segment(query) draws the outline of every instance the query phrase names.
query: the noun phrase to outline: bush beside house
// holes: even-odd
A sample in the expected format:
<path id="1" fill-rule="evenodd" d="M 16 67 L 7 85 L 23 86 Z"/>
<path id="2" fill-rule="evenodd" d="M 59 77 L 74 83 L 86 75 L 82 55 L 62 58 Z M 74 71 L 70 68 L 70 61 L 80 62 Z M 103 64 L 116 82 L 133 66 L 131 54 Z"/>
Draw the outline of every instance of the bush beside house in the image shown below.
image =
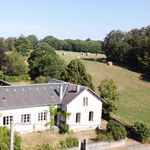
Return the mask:
<path id="1" fill-rule="evenodd" d="M 135 122 L 133 126 L 129 126 L 128 129 L 130 137 L 140 142 L 144 143 L 148 142 L 148 140 L 150 136 L 150 128 L 148 128 L 148 126 L 146 124 L 138 122 Z"/>
<path id="2" fill-rule="evenodd" d="M 77 147 L 79 143 L 78 144 L 78 139 L 74 137 L 68 137 L 64 140 L 61 140 L 60 142 L 61 148 L 68 148 Z"/>
<path id="3" fill-rule="evenodd" d="M 123 139 L 125 139 L 127 135 L 127 133 L 126 129 L 123 125 L 118 122 L 114 120 L 109 120 L 108 122 L 106 131 L 103 131 L 98 134 L 97 139 L 99 141 L 113 141 L 113 140 L 117 141 Z"/>
<path id="4" fill-rule="evenodd" d="M 8 150 L 10 145 L 10 130 L 8 128 L 4 127 L 0 127 L 0 150 Z M 14 150 L 21 150 L 21 137 L 15 133 L 14 144 Z"/>

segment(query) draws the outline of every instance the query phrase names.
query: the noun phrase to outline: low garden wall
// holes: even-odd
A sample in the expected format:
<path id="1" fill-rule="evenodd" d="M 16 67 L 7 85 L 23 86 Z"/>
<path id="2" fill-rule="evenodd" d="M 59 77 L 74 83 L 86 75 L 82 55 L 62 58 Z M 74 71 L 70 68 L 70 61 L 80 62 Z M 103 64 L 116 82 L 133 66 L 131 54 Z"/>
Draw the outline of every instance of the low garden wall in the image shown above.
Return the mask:
<path id="1" fill-rule="evenodd" d="M 120 147 L 125 145 L 126 144 L 126 140 L 119 140 L 121 141 L 109 142 L 101 142 L 91 143 L 86 145 L 86 150 L 104 150 L 112 148 Z M 67 150 L 81 150 L 80 146 L 82 145 L 80 143 L 78 148 L 72 148 Z"/>

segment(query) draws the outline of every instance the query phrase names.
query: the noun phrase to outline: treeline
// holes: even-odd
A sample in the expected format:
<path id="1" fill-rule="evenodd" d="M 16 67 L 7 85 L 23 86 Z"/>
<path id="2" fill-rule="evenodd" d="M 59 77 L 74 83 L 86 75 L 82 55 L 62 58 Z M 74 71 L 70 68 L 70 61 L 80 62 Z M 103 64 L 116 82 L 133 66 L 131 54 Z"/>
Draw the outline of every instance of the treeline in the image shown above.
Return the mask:
<path id="1" fill-rule="evenodd" d="M 84 40 L 73 40 L 69 39 L 65 40 L 60 40 L 52 36 L 47 36 L 40 40 L 34 35 L 30 35 L 26 37 L 22 36 L 18 37 L 20 38 L 10 37 L 6 39 L 0 37 L 0 78 L 11 81 L 24 80 L 30 80 L 30 79 L 34 80 L 37 78 L 43 76 L 41 78 L 36 81 L 43 79 L 43 77 L 48 77 L 61 79 L 61 73 L 63 72 L 65 64 L 56 53 L 55 50 L 63 50 L 80 52 L 105 53 L 107 59 L 112 61 L 115 63 L 127 66 L 141 72 L 148 76 L 150 75 L 150 25 L 149 27 L 138 29 L 134 29 L 128 32 L 123 32 L 118 30 L 116 31 L 112 31 L 105 37 L 104 41 L 94 41 L 90 39 Z"/>
<path id="2" fill-rule="evenodd" d="M 102 42 L 100 41 L 95 41 L 88 38 L 89 39 L 83 40 L 73 40 L 69 39 L 63 40 L 58 39 L 52 36 L 47 36 L 44 38 L 40 40 L 34 35 L 30 35 L 26 37 L 25 36 L 21 36 L 18 38 L 14 37 L 10 37 L 6 39 L 2 37 L 0 39 L 0 48 L 4 50 L 5 51 L 11 51 L 15 50 L 22 54 L 24 56 L 28 56 L 28 55 L 30 51 L 31 50 L 35 48 L 37 44 L 42 43 L 46 43 L 57 50 L 62 50 L 80 52 L 86 52 L 97 53 L 101 53 L 102 51 Z"/>
<path id="3" fill-rule="evenodd" d="M 97 53 L 101 53 L 102 51 L 102 42 L 100 41 L 94 41 L 90 39 L 86 39 L 85 41 L 83 40 L 70 40 L 72 39 L 60 40 L 55 38 L 51 36 L 49 36 L 45 37 L 42 41 L 42 42 L 47 43 L 51 46 L 58 50 L 74 51 L 77 52 L 86 52 Z"/>
<path id="4" fill-rule="evenodd" d="M 138 29 L 132 29 L 131 31 L 127 32 L 123 32 L 118 30 L 116 31 L 111 31 L 105 38 L 103 42 L 103 46 L 102 47 L 107 57 L 107 59 L 119 64 L 128 66 L 135 69 L 135 70 L 140 71 L 144 73 L 149 76 L 150 74 L 150 26 L 147 26 L 149 27 Z"/>
<path id="5" fill-rule="evenodd" d="M 59 56 L 56 52 L 54 46 L 56 46 L 56 44 L 52 47 L 51 45 L 55 43 L 48 43 L 43 41 L 46 39 L 39 41 L 38 41 L 36 37 L 32 35 L 33 36 L 29 35 L 31 36 L 25 37 L 22 36 L 17 39 L 11 38 L 12 39 L 0 40 L 4 42 L 1 42 L 1 43 L 3 47 L 0 47 L 0 79 L 2 79 L 7 81 L 14 82 L 23 80 L 32 81 L 36 83 L 42 83 L 47 82 L 52 78 L 60 79 L 68 82 L 72 82 L 78 84 L 84 85 L 94 89 L 94 87 L 92 83 L 92 78 L 86 71 L 86 69 L 82 63 L 78 60 L 79 59 L 71 61 L 66 67 L 66 64 Z M 10 41 L 11 40 L 10 44 L 8 41 Z"/>
<path id="6" fill-rule="evenodd" d="M 60 40 L 52 36 L 47 36 L 44 38 L 40 40 L 34 35 L 30 35 L 26 37 L 22 35 L 18 38 L 14 37 L 10 37 L 6 39 L 4 38 L 0 38 L 0 79 L 7 80 L 5 81 L 15 82 L 23 80 L 24 81 L 28 81 L 33 80 L 36 82 L 46 82 L 51 79 L 49 78 L 54 78 L 61 79 L 61 74 L 65 69 L 65 64 L 56 53 L 55 50 L 63 50 L 80 52 L 84 52 L 101 53 L 101 47 L 102 45 L 100 41 L 93 41 L 89 39 L 85 40 L 86 41 L 80 40 L 70 40 L 72 39 L 64 40 Z"/>

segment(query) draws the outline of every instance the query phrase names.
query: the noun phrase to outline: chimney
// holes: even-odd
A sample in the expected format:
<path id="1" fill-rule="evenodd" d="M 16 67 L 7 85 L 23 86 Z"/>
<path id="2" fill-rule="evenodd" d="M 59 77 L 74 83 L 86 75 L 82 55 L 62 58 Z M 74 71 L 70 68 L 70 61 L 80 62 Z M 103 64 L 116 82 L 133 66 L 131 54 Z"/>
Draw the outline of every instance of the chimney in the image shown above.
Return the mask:
<path id="1" fill-rule="evenodd" d="M 77 85 L 76 88 L 76 89 L 77 94 L 80 90 L 80 85 Z"/>
<path id="2" fill-rule="evenodd" d="M 63 85 L 59 85 L 59 96 L 61 100 L 63 97 Z"/>

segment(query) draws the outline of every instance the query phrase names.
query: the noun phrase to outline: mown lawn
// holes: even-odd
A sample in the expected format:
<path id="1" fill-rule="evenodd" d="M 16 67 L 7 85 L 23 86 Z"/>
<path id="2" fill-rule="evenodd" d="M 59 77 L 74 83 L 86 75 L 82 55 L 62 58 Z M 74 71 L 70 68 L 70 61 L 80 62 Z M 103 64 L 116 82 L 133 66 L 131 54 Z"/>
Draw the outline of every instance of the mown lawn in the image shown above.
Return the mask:
<path id="1" fill-rule="evenodd" d="M 60 142 L 59 141 L 63 140 L 67 137 L 75 137 L 80 140 L 82 140 L 86 138 L 90 142 L 94 142 L 96 139 L 97 134 L 96 133 L 94 130 L 90 130 L 88 131 L 84 131 L 78 132 L 67 134 L 63 134 L 55 133 L 52 131 L 44 131 L 39 133 L 39 132 L 32 133 L 28 134 L 23 134 L 21 135 L 22 141 L 22 146 L 23 150 L 27 150 L 31 149 L 33 150 L 32 148 L 36 145 L 41 144 L 45 144 L 49 143 L 50 144 L 55 145 Z"/>
<path id="2" fill-rule="evenodd" d="M 115 66 L 108 66 L 107 64 L 95 61 L 92 61 L 89 59 L 105 57 L 104 55 L 89 54 L 88 56 L 84 55 L 79 54 L 81 53 L 75 52 L 57 51 L 61 58 L 65 60 L 66 63 L 69 63 L 72 59 L 76 59 L 78 58 L 84 63 L 86 67 L 88 72 L 92 75 L 93 83 L 94 83 L 96 92 L 98 92 L 97 88 L 101 81 L 106 78 L 111 78 L 115 80 L 118 86 L 118 88 L 120 95 L 120 99 L 117 104 L 118 109 L 116 113 L 118 117 L 129 123 L 133 123 L 136 121 L 140 121 L 145 123 L 150 126 L 150 116 L 149 118 L 150 110 L 150 82 L 147 82 L 140 79 L 141 74 L 137 73 L 121 67 Z M 65 55 L 62 54 L 65 53 Z"/>

